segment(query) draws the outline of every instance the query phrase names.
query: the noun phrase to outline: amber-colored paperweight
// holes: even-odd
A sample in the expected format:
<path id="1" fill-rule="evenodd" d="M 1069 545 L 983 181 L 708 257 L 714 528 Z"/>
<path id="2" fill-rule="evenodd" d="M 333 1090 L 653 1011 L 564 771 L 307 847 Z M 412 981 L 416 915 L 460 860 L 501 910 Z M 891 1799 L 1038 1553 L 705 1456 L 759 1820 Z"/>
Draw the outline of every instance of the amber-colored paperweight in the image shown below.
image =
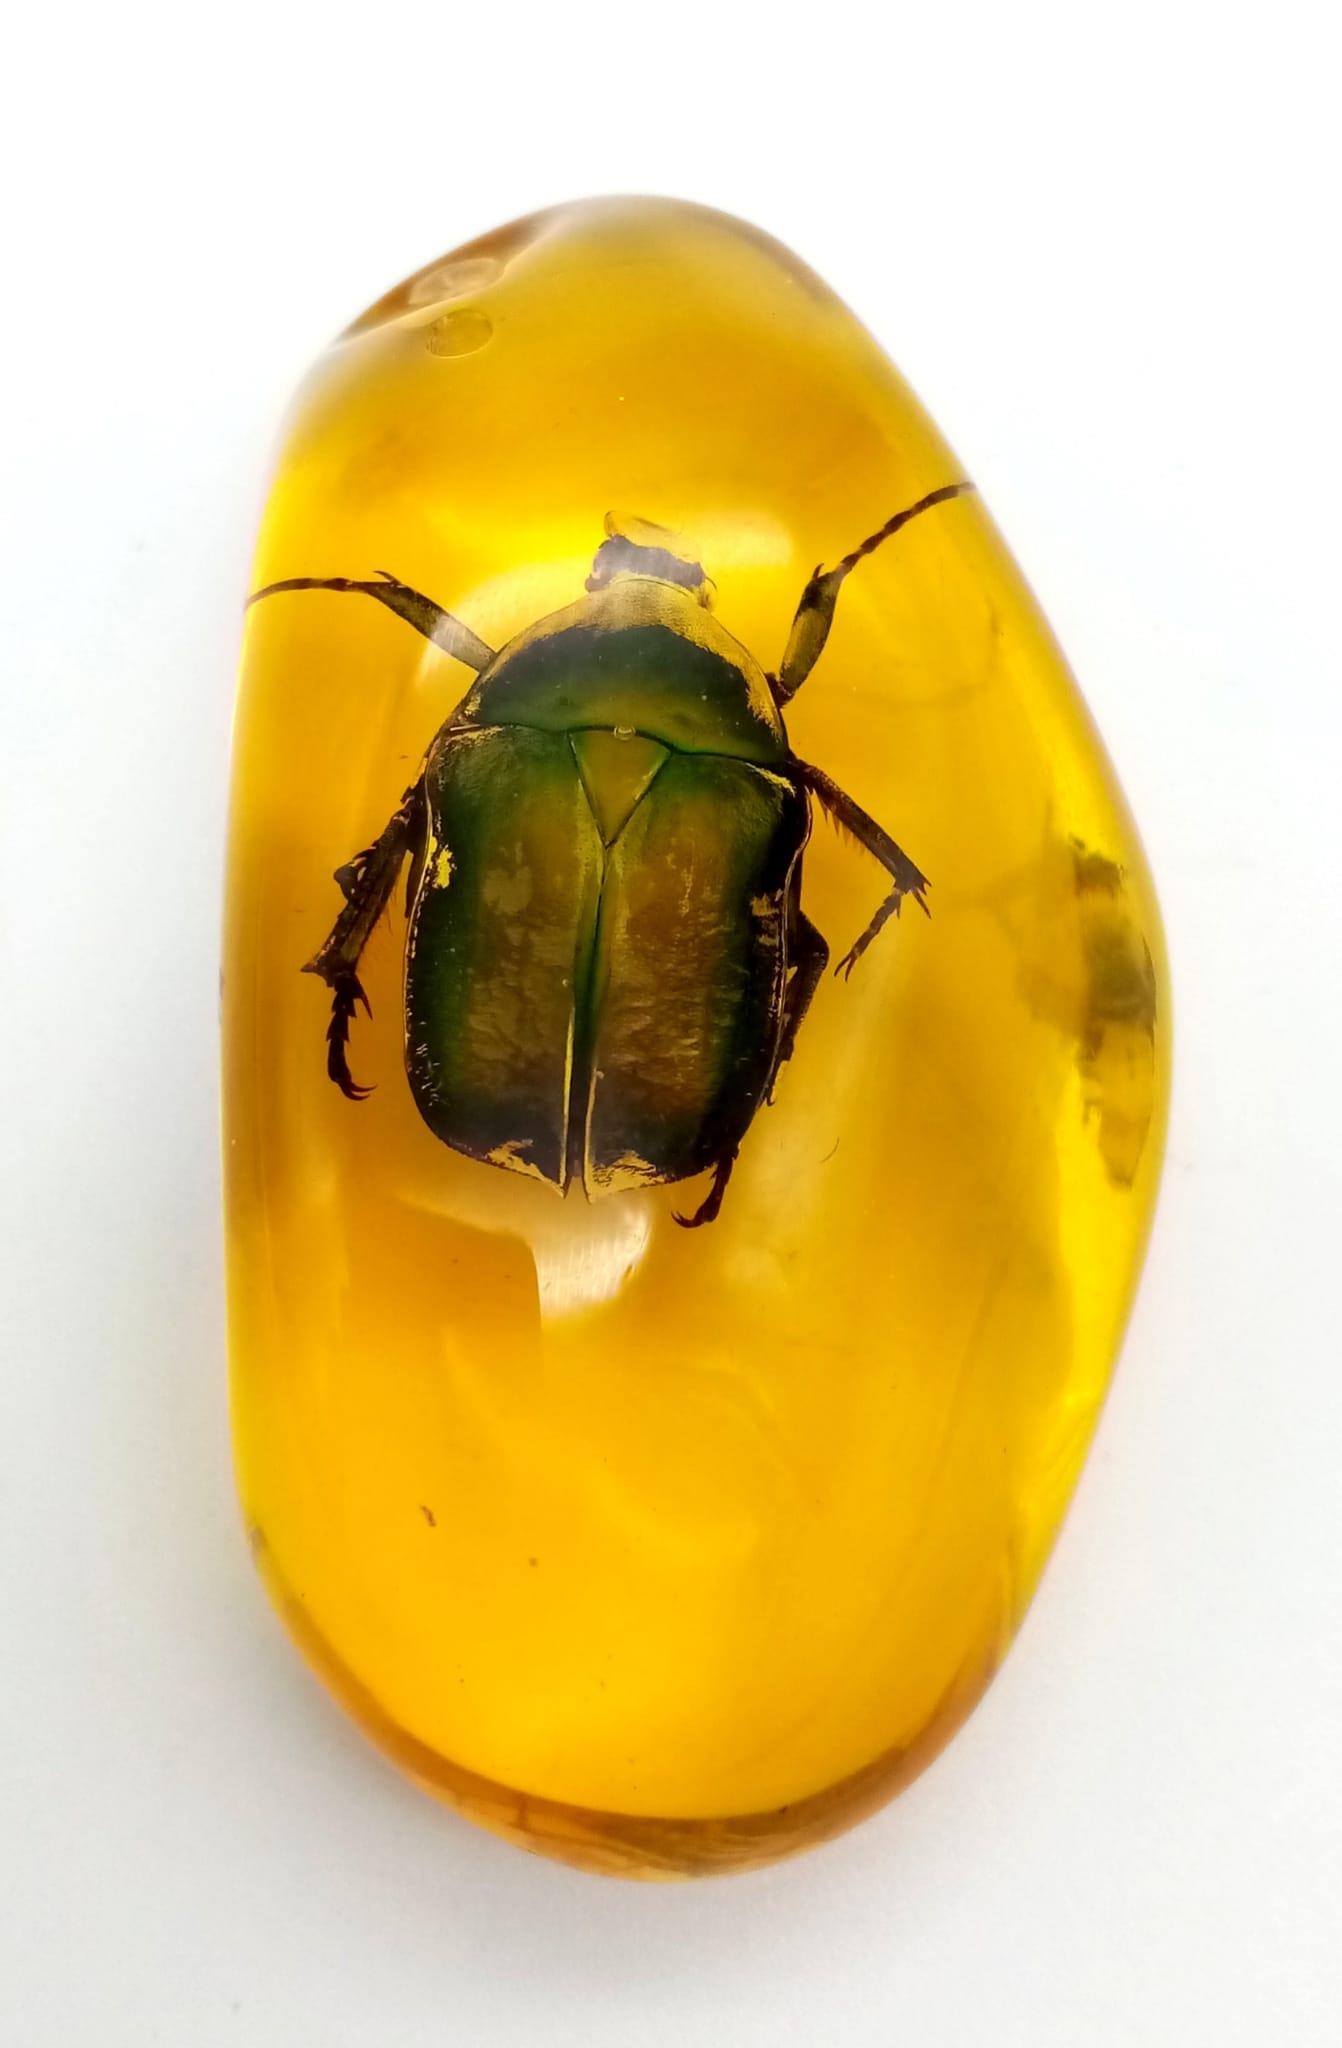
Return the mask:
<path id="1" fill-rule="evenodd" d="M 303 1649 L 376 1743 L 460 1811 L 529 1847 L 594 1868 L 651 1876 L 748 1866 L 817 1841 L 883 1802 L 943 1745 L 986 1686 L 1028 1604 L 1090 1440 L 1132 1296 L 1159 1178 L 1168 1076 L 1168 1000 L 1159 919 L 1143 854 L 1115 778 L 1058 648 L 969 479 L 873 339 L 809 270 L 765 235 L 716 213 L 670 202 L 599 200 L 528 218 L 433 264 L 380 301 L 320 359 L 294 406 L 259 541 L 237 725 L 224 989 L 233 1409 L 244 1511 L 268 1586 Z"/>

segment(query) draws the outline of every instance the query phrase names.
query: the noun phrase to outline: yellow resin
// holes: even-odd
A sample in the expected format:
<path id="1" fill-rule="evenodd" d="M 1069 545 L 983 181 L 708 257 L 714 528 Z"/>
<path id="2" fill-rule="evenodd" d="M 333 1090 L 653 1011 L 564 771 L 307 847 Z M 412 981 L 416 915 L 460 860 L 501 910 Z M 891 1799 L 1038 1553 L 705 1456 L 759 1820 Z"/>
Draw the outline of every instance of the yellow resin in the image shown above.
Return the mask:
<path id="1" fill-rule="evenodd" d="M 233 1409 L 244 1512 L 269 1586 L 305 1650 L 370 1733 L 414 1775 L 473 1818 L 534 1848 L 593 1867 L 660 1875 L 757 1863 L 833 1832 L 886 1798 L 933 1754 L 978 1698 L 1022 1618 L 1087 1449 L 1132 1297 L 1160 1170 L 1168 1076 L 1168 1003 L 1159 917 L 1141 848 L 1111 769 L 1049 630 L 976 497 L 923 515 L 848 577 L 825 654 L 785 715 L 794 751 L 824 768 L 892 832 L 932 879 L 930 922 L 906 904 L 846 981 L 826 976 L 772 1104 L 751 1125 L 718 1222 L 689 1233 L 671 1219 L 703 1194 L 703 1181 L 587 1201 L 449 1152 L 418 1117 L 401 1064 L 402 891 L 366 951 L 350 1063 L 372 1096 L 350 1103 L 325 1078 L 326 989 L 301 971 L 340 908 L 332 871 L 380 832 L 471 673 L 366 597 L 305 591 L 250 610 L 236 742 L 224 992 Z M 610 508 L 687 535 L 714 584 L 714 613 L 768 670 L 778 667 L 802 585 L 919 495 L 965 473 L 869 334 L 789 252 L 734 220 L 670 202 L 596 201 L 533 217 L 436 263 L 383 300 L 321 358 L 296 404 L 263 526 L 254 580 L 391 573 L 444 605 L 494 647 L 580 595 Z M 816 815 L 803 898 L 838 961 L 886 892 L 881 869 Z"/>

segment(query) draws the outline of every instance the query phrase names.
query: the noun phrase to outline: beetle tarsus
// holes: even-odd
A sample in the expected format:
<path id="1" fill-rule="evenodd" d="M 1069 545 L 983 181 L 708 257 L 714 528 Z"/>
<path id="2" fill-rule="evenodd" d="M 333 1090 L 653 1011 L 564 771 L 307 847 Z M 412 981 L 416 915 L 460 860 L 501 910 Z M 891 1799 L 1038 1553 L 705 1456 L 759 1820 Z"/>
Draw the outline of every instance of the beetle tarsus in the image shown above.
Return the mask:
<path id="1" fill-rule="evenodd" d="M 691 1216 L 684 1216 L 677 1211 L 673 1213 L 675 1222 L 687 1229 L 694 1229 L 713 1222 L 719 1214 L 725 1193 L 735 1162 L 736 1154 L 734 1150 L 718 1161 L 714 1174 L 713 1181 L 707 1194 L 696 1211 Z"/>
<path id="2" fill-rule="evenodd" d="M 373 1090 L 372 1086 L 356 1083 L 350 1071 L 347 1054 L 350 1025 L 357 1007 L 361 1004 L 366 1015 L 371 1018 L 371 1006 L 357 975 L 352 973 L 339 977 L 332 985 L 332 1013 L 327 1032 L 327 1074 L 346 1098 L 352 1101 L 364 1100 Z"/>
<path id="3" fill-rule="evenodd" d="M 898 892 L 892 892 L 882 904 L 869 925 L 835 967 L 834 972 L 837 978 L 840 974 L 847 983 L 854 969 L 880 931 L 891 916 L 898 917 L 902 898 Z"/>

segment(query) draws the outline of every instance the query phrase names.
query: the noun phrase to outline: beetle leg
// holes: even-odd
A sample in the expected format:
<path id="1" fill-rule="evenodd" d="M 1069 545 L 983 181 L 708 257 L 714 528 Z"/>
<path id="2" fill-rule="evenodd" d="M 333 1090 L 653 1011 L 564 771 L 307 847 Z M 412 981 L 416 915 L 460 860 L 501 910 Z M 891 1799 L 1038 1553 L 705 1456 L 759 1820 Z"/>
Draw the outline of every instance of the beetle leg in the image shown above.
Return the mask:
<path id="1" fill-rule="evenodd" d="M 387 572 L 378 571 L 376 580 L 304 577 L 284 579 L 256 591 L 248 601 L 249 605 L 278 593 L 305 590 L 321 590 L 369 595 L 406 621 L 431 642 L 478 673 L 494 658 L 494 651 L 465 624 L 420 593 L 398 581 Z"/>
<path id="2" fill-rule="evenodd" d="M 808 677 L 823 650 L 832 625 L 840 588 L 853 568 L 917 516 L 935 506 L 974 489 L 967 480 L 934 489 L 890 519 L 837 564 L 835 568 L 826 572 L 819 564 L 802 594 L 792 625 L 781 668 L 770 681 L 774 696 L 780 706 L 790 700 Z"/>
<path id="3" fill-rule="evenodd" d="M 332 1012 L 327 1031 L 327 1075 L 350 1101 L 362 1101 L 373 1089 L 357 1083 L 350 1072 L 347 1055 L 349 1030 L 357 1007 L 360 1003 L 371 1018 L 371 1007 L 356 973 L 351 970 L 330 984 L 332 991 Z"/>
<path id="4" fill-rule="evenodd" d="M 911 895 L 925 914 L 931 916 L 924 893 L 931 883 L 883 828 L 831 778 L 814 765 L 794 760 L 793 771 L 804 786 L 813 793 L 839 828 L 849 834 L 884 866 L 894 885 L 865 930 L 834 970 L 847 976 L 892 915 L 898 915 L 903 897 Z"/>
<path id="5" fill-rule="evenodd" d="M 735 1148 L 717 1162 L 712 1183 L 706 1196 L 694 1213 L 688 1217 L 673 1211 L 674 1220 L 683 1227 L 691 1229 L 713 1222 L 720 1212 L 726 1188 L 731 1176 L 737 1154 Z"/>
<path id="6" fill-rule="evenodd" d="M 830 957 L 830 950 L 825 937 L 797 905 L 789 931 L 796 959 L 785 995 L 779 1046 L 766 1097 L 771 1104 L 780 1068 L 793 1056 L 799 1032 Z"/>
<path id="7" fill-rule="evenodd" d="M 356 1083 L 349 1070 L 347 1051 L 351 1021 L 359 1004 L 369 1016 L 372 1012 L 356 970 L 367 942 L 386 906 L 407 853 L 414 852 L 422 835 L 422 783 L 414 784 L 377 840 L 337 871 L 335 877 L 347 900 L 322 946 L 302 970 L 320 976 L 332 993 L 332 1012 L 327 1034 L 327 1074 L 349 1100 L 362 1100 L 371 1090 Z"/>

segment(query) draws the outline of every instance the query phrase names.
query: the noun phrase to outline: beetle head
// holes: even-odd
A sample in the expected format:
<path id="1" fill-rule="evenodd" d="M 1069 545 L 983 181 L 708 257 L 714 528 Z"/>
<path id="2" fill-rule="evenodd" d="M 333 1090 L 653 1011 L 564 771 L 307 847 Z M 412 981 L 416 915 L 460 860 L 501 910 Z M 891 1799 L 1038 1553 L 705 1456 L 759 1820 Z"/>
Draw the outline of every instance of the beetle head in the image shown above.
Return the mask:
<path id="1" fill-rule="evenodd" d="M 604 524 L 607 537 L 597 552 L 586 587 L 590 593 L 604 588 L 618 576 L 643 577 L 685 588 L 706 608 L 711 606 L 714 587 L 687 542 L 670 530 L 643 519 L 608 512 Z"/>

